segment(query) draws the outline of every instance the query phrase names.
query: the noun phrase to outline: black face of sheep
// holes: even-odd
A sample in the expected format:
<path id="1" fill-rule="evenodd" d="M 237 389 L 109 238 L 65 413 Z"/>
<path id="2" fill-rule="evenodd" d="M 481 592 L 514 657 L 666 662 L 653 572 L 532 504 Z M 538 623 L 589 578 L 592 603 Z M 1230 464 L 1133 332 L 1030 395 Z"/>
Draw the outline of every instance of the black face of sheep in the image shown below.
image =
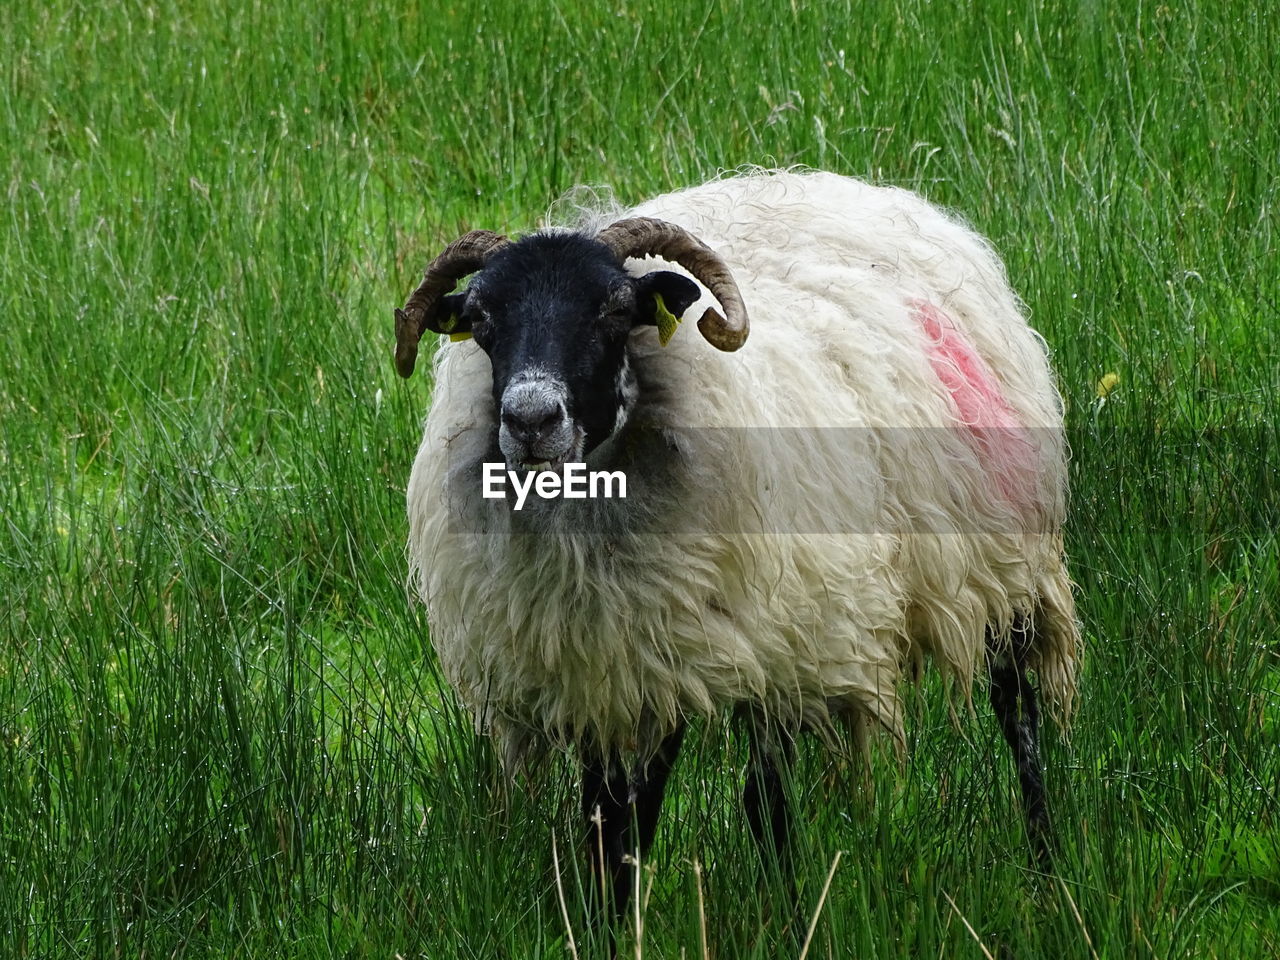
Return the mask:
<path id="1" fill-rule="evenodd" d="M 625 423 L 636 398 L 636 382 L 626 358 L 626 340 L 635 325 L 672 323 L 701 296 L 699 286 L 681 274 L 661 269 L 636 278 L 622 269 L 626 257 L 653 254 L 680 263 L 711 289 L 725 309 L 725 315 L 708 308 L 698 325 L 704 336 L 719 349 L 734 350 L 746 340 L 746 312 L 726 267 L 712 251 L 681 228 L 659 221 L 638 218 L 615 223 L 593 238 L 577 233 L 539 233 L 514 242 L 486 231 L 473 231 L 449 246 L 431 265 L 403 310 L 397 310 L 397 366 L 402 376 L 410 376 L 415 365 L 418 340 L 425 331 L 472 337 L 492 360 L 493 397 L 499 416 L 499 446 L 510 468 L 578 462 Z M 460 278 L 479 270 L 465 293 L 447 294 Z"/>
<path id="2" fill-rule="evenodd" d="M 534 235 L 496 251 L 464 293 L 442 298 L 441 310 L 457 318 L 455 329 L 467 329 L 492 361 L 494 406 L 499 412 L 499 447 L 511 468 L 548 464 L 553 468 L 582 459 L 624 423 L 636 399 L 636 383 L 626 359 L 626 341 L 634 325 L 657 323 L 660 302 L 677 317 L 701 295 L 696 283 L 671 271 L 655 271 L 637 279 L 627 274 L 607 246 L 576 234 Z"/>

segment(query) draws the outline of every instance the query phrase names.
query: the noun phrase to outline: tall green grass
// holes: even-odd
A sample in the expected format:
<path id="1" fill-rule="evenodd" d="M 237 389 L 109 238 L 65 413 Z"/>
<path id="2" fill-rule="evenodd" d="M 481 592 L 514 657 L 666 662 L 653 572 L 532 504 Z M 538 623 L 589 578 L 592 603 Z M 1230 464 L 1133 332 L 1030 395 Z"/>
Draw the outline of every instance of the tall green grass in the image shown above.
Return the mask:
<path id="1" fill-rule="evenodd" d="M 1280 650 L 1276 472 L 1280 342 L 1278 17 L 1266 3 L 992 5 L 914 0 L 883 8 L 847 3 L 499 2 L 417 5 L 17 1 L 0 5 L 0 313 L 7 325 L 0 365 L 0 955 L 19 957 L 565 957 L 562 889 L 578 949 L 586 956 L 572 768 L 556 759 L 538 788 L 508 788 L 435 673 L 423 619 L 405 595 L 403 490 L 431 385 L 393 377 L 389 318 L 428 256 L 466 226 L 526 230 L 572 184 L 611 184 L 623 201 L 690 184 L 739 164 L 808 164 L 911 187 L 959 211 L 999 247 L 1059 370 L 1074 450 L 1070 547 L 1088 645 L 1080 711 L 1069 741 L 1051 736 L 1046 759 L 1062 845 L 1060 880 L 1029 875 L 1008 758 L 984 704 L 953 724 L 936 683 L 913 695 L 909 763 L 876 753 L 868 779 L 806 752 L 794 776 L 801 918 L 811 919 L 836 851 L 844 852 L 822 908 L 810 956 L 1270 957 L 1280 952 Z M 753 957 L 795 954 L 785 893 L 760 880 L 736 798 L 743 756 L 726 730 L 711 724 L 682 760 L 659 843 L 644 871 L 644 934 L 623 950 L 659 957 Z M 1120 382 L 1101 400 L 1097 382 L 1109 372 Z"/>

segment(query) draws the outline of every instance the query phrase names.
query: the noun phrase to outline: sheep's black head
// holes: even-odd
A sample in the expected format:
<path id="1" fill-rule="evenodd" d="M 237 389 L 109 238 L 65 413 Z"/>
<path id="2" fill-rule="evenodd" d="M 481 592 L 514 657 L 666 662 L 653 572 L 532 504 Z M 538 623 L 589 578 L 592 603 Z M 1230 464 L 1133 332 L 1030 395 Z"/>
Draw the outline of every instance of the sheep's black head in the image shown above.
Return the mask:
<path id="1" fill-rule="evenodd" d="M 403 377 L 412 374 L 420 334 L 426 331 L 472 336 L 492 362 L 494 399 L 499 415 L 499 446 L 510 467 L 578 461 L 625 424 L 637 397 L 636 381 L 627 361 L 626 343 L 633 326 L 658 323 L 667 312 L 678 317 L 701 295 L 698 286 L 682 274 L 661 270 L 635 278 L 622 269 L 625 258 L 653 253 L 683 264 L 714 292 L 729 319 L 708 309 L 698 324 L 705 337 L 720 349 L 737 349 L 748 334 L 745 310 L 728 270 L 714 253 L 682 229 L 656 220 L 620 221 L 593 238 L 574 233 L 540 233 L 512 242 L 486 231 L 474 231 L 449 246 L 428 268 L 423 282 L 402 311 L 397 309 L 397 367 Z M 462 276 L 477 272 L 465 292 L 445 295 Z"/>

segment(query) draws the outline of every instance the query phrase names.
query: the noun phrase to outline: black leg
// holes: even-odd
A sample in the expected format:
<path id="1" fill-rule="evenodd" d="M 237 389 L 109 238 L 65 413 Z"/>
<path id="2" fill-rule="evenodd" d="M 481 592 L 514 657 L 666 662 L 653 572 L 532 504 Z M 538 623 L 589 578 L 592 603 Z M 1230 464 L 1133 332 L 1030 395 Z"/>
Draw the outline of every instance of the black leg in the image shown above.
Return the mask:
<path id="1" fill-rule="evenodd" d="M 791 864 L 790 851 L 791 819 L 784 788 L 784 781 L 794 757 L 794 742 L 785 733 L 773 737 L 765 723 L 754 717 L 748 717 L 749 756 L 743 791 L 743 802 L 748 823 L 760 855 L 762 869 L 781 883 L 788 906 L 774 905 L 775 915 L 799 947 L 806 929 Z"/>
<path id="2" fill-rule="evenodd" d="M 1052 834 L 1047 811 L 1038 739 L 1039 716 L 1035 691 L 1026 674 L 1026 657 L 1031 638 L 1025 619 L 1019 615 L 1015 621 L 1009 649 L 995 650 L 988 633 L 988 663 L 990 675 L 990 699 L 1003 735 L 1012 750 L 1019 779 L 1022 805 L 1033 854 L 1039 868 L 1050 869 L 1052 860 Z"/>
<path id="3" fill-rule="evenodd" d="M 653 841 L 667 781 L 679 751 L 684 733 L 683 726 L 668 737 L 648 764 L 628 777 L 615 753 L 602 757 L 597 753 L 585 753 L 583 764 L 582 810 L 587 823 L 587 852 L 592 890 L 588 894 L 595 926 L 610 925 L 622 916 L 632 893 L 634 869 L 626 860 L 638 850 L 643 859 Z M 610 929 L 610 946 L 612 951 L 613 935 Z"/>
<path id="4" fill-rule="evenodd" d="M 782 774 L 789 767 L 794 751 L 793 741 L 784 737 L 774 744 L 756 721 L 749 724 L 750 735 L 749 760 L 743 791 L 743 803 L 750 828 L 765 864 L 774 863 L 780 868 L 785 868 L 789 856 L 790 815 L 783 789 Z"/>

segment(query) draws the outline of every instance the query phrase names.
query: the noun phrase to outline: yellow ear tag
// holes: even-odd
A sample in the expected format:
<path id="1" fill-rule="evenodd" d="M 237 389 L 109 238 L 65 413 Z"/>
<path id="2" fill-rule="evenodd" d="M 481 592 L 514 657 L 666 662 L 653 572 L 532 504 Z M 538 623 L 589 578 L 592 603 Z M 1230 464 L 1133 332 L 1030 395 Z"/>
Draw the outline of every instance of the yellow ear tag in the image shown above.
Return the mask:
<path id="1" fill-rule="evenodd" d="M 660 345 L 665 347 L 675 333 L 680 320 L 668 310 L 660 293 L 653 293 L 656 306 L 655 316 Z"/>
<path id="2" fill-rule="evenodd" d="M 451 342 L 458 342 L 472 339 L 472 335 L 470 331 L 453 332 L 458 322 L 458 314 L 451 314 L 446 320 L 441 323 L 441 332 L 447 334 Z"/>

